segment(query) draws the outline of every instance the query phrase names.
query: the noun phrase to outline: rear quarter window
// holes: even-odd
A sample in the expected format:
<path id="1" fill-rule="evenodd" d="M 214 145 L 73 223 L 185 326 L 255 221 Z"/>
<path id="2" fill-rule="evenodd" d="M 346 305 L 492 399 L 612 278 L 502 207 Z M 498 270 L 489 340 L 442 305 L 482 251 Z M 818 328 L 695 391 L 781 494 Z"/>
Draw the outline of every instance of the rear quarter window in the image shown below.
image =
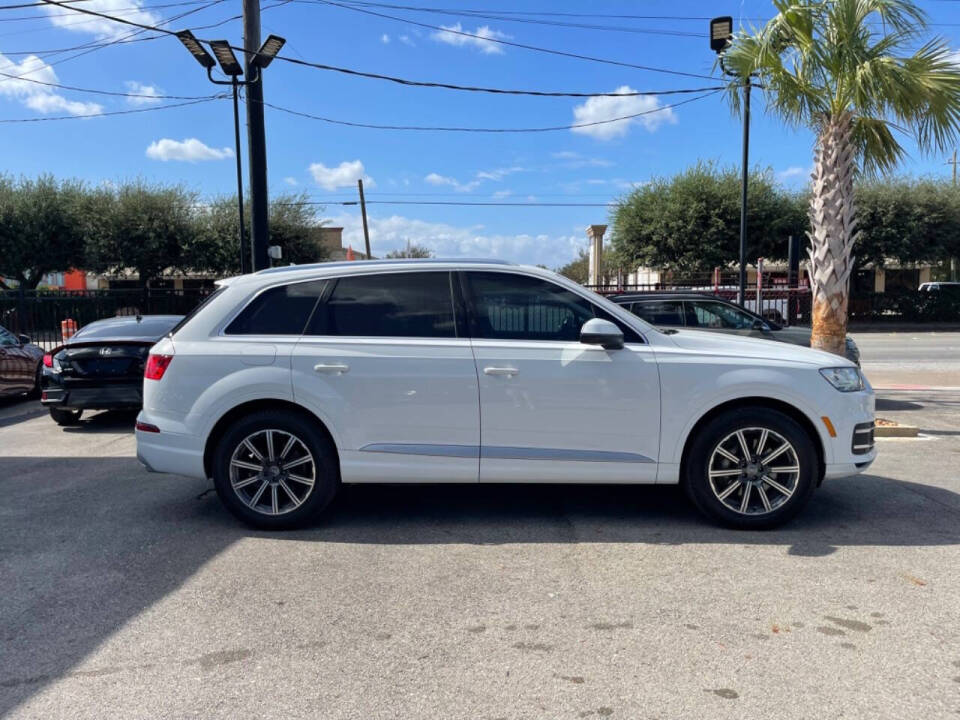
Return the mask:
<path id="1" fill-rule="evenodd" d="M 254 298 L 227 327 L 224 332 L 228 335 L 301 335 L 307 324 L 328 281 L 321 280 L 288 284 L 267 289 Z"/>

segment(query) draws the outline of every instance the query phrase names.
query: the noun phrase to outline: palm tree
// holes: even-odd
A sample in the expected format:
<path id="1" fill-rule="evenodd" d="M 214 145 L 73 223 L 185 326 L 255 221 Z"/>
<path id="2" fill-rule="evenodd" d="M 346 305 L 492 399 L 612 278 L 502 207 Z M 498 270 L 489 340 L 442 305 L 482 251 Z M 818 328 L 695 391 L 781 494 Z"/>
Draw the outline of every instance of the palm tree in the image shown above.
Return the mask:
<path id="1" fill-rule="evenodd" d="M 960 69 L 952 59 L 949 45 L 942 39 L 923 40 L 921 36 L 926 27 L 926 14 L 909 0 L 773 0 L 778 13 L 759 30 L 737 34 L 721 59 L 726 70 L 740 78 L 754 77 L 765 93 L 768 108 L 789 125 L 810 127 L 816 135 L 810 206 L 809 254 L 813 310 L 813 346 L 842 355 L 845 341 L 849 280 L 853 265 L 852 249 L 857 237 L 853 187 L 858 175 L 890 172 L 907 153 L 899 138 L 912 136 L 921 152 L 946 152 L 960 128 Z M 739 96 L 742 80 L 731 81 L 728 94 L 736 112 L 740 109 Z"/>

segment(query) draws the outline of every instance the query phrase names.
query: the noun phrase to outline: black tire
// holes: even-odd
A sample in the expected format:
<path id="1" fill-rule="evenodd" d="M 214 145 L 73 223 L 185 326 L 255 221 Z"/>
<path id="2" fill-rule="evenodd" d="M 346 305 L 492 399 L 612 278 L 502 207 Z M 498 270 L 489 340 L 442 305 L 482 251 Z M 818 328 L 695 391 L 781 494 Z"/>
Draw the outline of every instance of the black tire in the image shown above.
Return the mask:
<path id="1" fill-rule="evenodd" d="M 819 471 L 818 455 L 813 441 L 806 430 L 789 416 L 769 408 L 751 407 L 730 410 L 715 417 L 698 430 L 684 460 L 684 471 L 681 482 L 688 497 L 701 512 L 713 521 L 731 528 L 760 530 L 778 527 L 793 518 L 809 500 L 817 483 Z M 770 461 L 767 465 L 752 463 L 742 468 L 742 474 L 731 477 L 718 477 L 712 482 L 709 473 L 710 463 L 720 461 L 727 469 L 714 465 L 715 474 L 728 475 L 742 466 L 714 453 L 724 440 L 734 436 L 724 447 L 729 448 L 737 455 L 740 444 L 736 432 L 743 431 L 749 450 L 755 450 L 764 429 L 778 435 L 793 447 L 779 457 L 796 457 L 796 473 L 772 474 L 768 469 L 775 462 L 794 462 L 780 459 Z M 730 506 L 719 497 L 731 489 L 727 502 L 736 506 L 746 496 L 746 513 Z M 763 479 L 764 474 L 779 485 L 793 492 L 788 496 Z M 766 456 L 771 455 L 766 446 L 764 450 Z M 765 509 L 769 502 L 773 509 Z"/>
<path id="2" fill-rule="evenodd" d="M 42 390 L 41 385 L 42 364 L 38 363 L 35 375 L 34 387 L 28 394 L 28 398 L 33 399 L 40 399 Z"/>
<path id="3" fill-rule="evenodd" d="M 231 513 L 246 524 L 262 529 L 279 530 L 300 527 L 314 519 L 334 498 L 340 483 L 338 457 L 334 445 L 315 421 L 294 412 L 270 410 L 253 413 L 238 420 L 230 426 L 218 443 L 213 460 L 213 480 L 218 496 Z M 258 460 L 244 448 L 244 439 L 254 436 L 252 443 L 263 451 L 267 430 L 279 431 L 282 435 L 273 437 L 296 437 L 306 451 L 300 452 L 300 445 L 293 446 L 302 462 L 307 450 L 312 457 L 312 466 L 308 465 L 301 473 L 313 468 L 313 483 L 308 492 L 304 490 L 307 486 L 291 479 L 292 469 L 285 470 L 281 461 L 270 463 Z M 261 497 L 276 492 L 278 509 L 283 513 L 274 514 L 253 496 L 265 482 L 266 486 Z M 234 468 L 235 477 L 231 475 L 231 462 L 236 451 L 238 459 L 248 464 L 262 464 L 265 470 L 258 474 L 253 470 Z M 288 490 L 296 494 L 305 491 L 298 506 Z M 235 490 L 234 481 L 249 483 Z M 276 474 L 270 477 L 269 466 L 276 468 Z M 279 459 L 280 449 L 275 448 L 275 456 Z"/>
<path id="4" fill-rule="evenodd" d="M 50 414 L 53 420 L 60 426 L 76 426 L 79 422 L 83 411 L 80 409 L 50 408 Z"/>

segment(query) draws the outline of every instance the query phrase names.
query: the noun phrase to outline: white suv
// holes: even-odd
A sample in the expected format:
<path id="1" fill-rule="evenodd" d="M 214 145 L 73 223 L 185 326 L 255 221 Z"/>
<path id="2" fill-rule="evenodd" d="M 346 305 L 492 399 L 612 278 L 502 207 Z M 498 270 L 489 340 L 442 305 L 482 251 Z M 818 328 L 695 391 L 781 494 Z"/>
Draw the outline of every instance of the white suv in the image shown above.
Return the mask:
<path id="1" fill-rule="evenodd" d="M 330 503 L 341 483 L 680 483 L 701 512 L 724 524 L 746 528 L 774 527 L 797 513 L 823 479 L 859 473 L 873 461 L 874 393 L 856 366 L 844 358 L 782 343 L 694 331 L 659 331 L 620 307 L 549 271 L 497 262 L 427 260 L 333 263 L 272 269 L 227 280 L 193 315 L 152 348 L 146 367 L 143 410 L 137 420 L 138 457 L 149 470 L 212 479 L 221 500 L 240 519 L 263 528 L 287 528 L 307 522 Z"/>

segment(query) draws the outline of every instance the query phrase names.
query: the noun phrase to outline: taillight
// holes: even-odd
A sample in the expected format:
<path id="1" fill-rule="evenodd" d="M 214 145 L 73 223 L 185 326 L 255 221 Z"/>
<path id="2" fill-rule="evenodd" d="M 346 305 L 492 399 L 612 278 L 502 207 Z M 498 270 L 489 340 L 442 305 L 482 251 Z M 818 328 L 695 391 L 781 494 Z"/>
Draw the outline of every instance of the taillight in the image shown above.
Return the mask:
<path id="1" fill-rule="evenodd" d="M 53 366 L 53 358 L 51 353 L 45 353 L 43 357 L 43 364 L 45 367 L 52 368 Z"/>
<path id="2" fill-rule="evenodd" d="M 144 373 L 145 379 L 156 380 L 161 380 L 173 358 L 173 355 L 151 354 L 148 357 Z"/>
<path id="3" fill-rule="evenodd" d="M 160 431 L 158 427 L 152 424 L 142 422 L 138 420 L 135 424 L 135 430 L 143 432 L 159 433 Z"/>

